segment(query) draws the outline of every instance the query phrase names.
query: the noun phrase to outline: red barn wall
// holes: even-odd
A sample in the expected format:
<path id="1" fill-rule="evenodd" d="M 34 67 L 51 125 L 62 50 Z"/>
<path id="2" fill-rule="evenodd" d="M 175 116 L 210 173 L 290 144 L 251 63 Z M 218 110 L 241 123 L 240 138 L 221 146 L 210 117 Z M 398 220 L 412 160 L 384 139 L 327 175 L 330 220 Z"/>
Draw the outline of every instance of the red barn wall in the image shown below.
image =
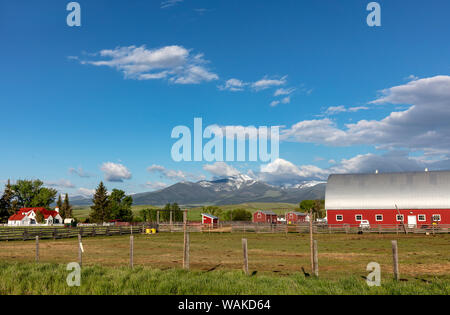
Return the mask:
<path id="1" fill-rule="evenodd" d="M 362 215 L 362 220 L 368 220 L 371 225 L 395 225 L 402 224 L 401 221 L 397 221 L 396 217 L 398 213 L 396 209 L 389 210 L 327 210 L 327 219 L 329 225 L 339 225 L 348 224 L 352 226 L 359 226 L 360 221 L 356 221 L 356 215 Z M 408 216 L 417 216 L 417 226 L 430 225 L 433 223 L 432 216 L 437 214 L 441 214 L 441 221 L 437 224 L 450 224 L 450 209 L 440 210 L 402 210 L 398 211 L 404 216 L 404 223 L 408 225 Z M 343 221 L 336 221 L 336 215 L 343 215 Z M 383 215 L 383 221 L 376 221 L 376 215 Z M 425 215 L 425 221 L 419 221 L 419 215 Z"/>

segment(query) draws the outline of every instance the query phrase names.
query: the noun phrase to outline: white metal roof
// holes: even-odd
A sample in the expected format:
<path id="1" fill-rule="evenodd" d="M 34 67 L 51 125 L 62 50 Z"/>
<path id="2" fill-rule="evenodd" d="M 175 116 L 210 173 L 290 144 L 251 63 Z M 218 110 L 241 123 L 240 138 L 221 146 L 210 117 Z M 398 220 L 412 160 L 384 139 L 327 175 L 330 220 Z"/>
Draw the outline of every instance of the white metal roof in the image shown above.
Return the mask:
<path id="1" fill-rule="evenodd" d="M 433 172 L 394 173 L 378 174 L 331 175 L 328 180 L 325 198 L 325 208 L 328 210 L 348 210 L 395 209 L 395 204 L 400 209 L 450 209 L 450 171 Z"/>

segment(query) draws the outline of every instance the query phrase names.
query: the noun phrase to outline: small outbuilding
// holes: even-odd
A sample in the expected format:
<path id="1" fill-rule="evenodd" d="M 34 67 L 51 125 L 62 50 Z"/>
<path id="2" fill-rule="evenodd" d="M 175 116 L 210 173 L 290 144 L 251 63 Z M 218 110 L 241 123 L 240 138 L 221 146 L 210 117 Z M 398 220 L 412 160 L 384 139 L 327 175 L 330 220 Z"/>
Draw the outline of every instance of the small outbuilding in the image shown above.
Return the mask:
<path id="1" fill-rule="evenodd" d="M 214 227 L 218 227 L 219 223 L 219 218 L 215 216 L 208 214 L 202 214 L 202 224 L 205 225 L 209 225 Z"/>
<path id="2" fill-rule="evenodd" d="M 299 212 L 298 212 L 293 211 L 286 214 L 286 220 L 287 224 L 295 224 L 308 222 L 307 217 L 308 219 L 308 214 Z"/>
<path id="3" fill-rule="evenodd" d="M 278 215 L 275 213 L 271 211 L 258 211 L 253 214 L 253 222 L 256 223 L 260 223 L 277 224 L 278 220 Z"/>

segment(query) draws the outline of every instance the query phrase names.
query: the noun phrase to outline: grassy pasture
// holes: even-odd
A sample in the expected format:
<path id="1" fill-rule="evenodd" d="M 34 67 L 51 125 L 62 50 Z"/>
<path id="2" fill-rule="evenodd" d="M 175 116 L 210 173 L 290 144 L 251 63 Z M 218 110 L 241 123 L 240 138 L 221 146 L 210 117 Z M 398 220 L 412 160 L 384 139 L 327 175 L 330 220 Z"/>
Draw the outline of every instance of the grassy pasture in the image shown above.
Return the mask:
<path id="1" fill-rule="evenodd" d="M 315 236 L 319 244 L 319 266 L 321 279 L 336 280 L 353 276 L 357 278 L 368 274 L 366 267 L 369 262 L 377 262 L 381 265 L 383 280 L 392 278 L 391 239 L 398 239 L 401 277 L 410 280 L 417 278 L 429 280 L 437 278 L 450 283 L 450 235 L 425 236 L 421 235 L 331 235 L 325 234 Z M 258 275 L 282 277 L 289 277 L 301 272 L 301 266 L 310 271 L 309 235 L 290 234 L 286 236 L 282 234 L 209 234 L 191 233 L 191 270 L 202 272 L 213 270 L 223 272 L 238 271 L 242 269 L 242 255 L 241 238 L 247 238 L 249 246 L 249 271 L 257 271 Z M 152 236 L 135 235 L 135 251 L 134 262 L 136 266 L 165 270 L 181 268 L 183 252 L 183 235 L 179 233 L 164 233 Z M 125 236 L 109 237 L 85 238 L 83 244 L 86 252 L 83 257 L 84 266 L 97 266 L 117 268 L 127 266 L 129 261 L 129 237 Z M 40 246 L 40 263 L 65 264 L 78 260 L 77 239 L 64 240 L 42 240 Z M 0 242 L 0 262 L 9 263 L 28 263 L 34 261 L 35 245 L 33 241 L 17 241 L 13 242 Z"/>
<path id="2" fill-rule="evenodd" d="M 425 283 L 419 280 L 414 280 L 407 282 L 396 283 L 389 279 L 383 281 L 381 287 L 369 287 L 363 279 L 350 276 L 336 280 L 307 278 L 298 273 L 284 277 L 273 275 L 261 275 L 249 277 L 238 271 L 188 272 L 177 269 L 163 271 L 147 267 L 137 267 L 133 269 L 122 267 L 118 268 L 97 266 L 83 267 L 80 287 L 70 287 L 65 283 L 69 272 L 65 270 L 65 266 L 56 264 L 6 263 L 0 263 L 0 295 L 13 294 L 26 294 L 53 295 L 57 294 L 110 295 L 151 295 L 155 294 L 172 295 L 180 294 L 187 295 L 214 295 L 218 294 L 227 295 L 275 295 L 279 294 L 292 295 L 321 294 L 321 295 L 334 294 L 435 294 L 448 295 L 450 291 L 449 281 L 435 278 L 432 283 Z"/>

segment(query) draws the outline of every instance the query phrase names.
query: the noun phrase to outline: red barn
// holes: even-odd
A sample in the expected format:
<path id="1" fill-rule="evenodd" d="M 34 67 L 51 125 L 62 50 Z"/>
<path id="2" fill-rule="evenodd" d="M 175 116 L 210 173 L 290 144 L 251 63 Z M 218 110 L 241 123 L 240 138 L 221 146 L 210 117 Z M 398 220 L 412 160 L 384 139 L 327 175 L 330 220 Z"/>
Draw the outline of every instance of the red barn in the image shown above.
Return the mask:
<path id="1" fill-rule="evenodd" d="M 329 225 L 342 225 L 359 226 L 362 220 L 368 220 L 371 226 L 384 225 L 402 225 L 402 222 L 410 228 L 437 225 L 450 225 L 450 171 L 426 172 L 371 174 L 345 175 L 331 175 L 328 180 L 326 191 L 325 206 Z"/>
<path id="2" fill-rule="evenodd" d="M 307 221 L 308 214 L 304 213 L 296 212 L 290 212 L 286 214 L 286 223 L 288 224 L 292 224 L 303 223 Z"/>
<path id="3" fill-rule="evenodd" d="M 277 224 L 277 218 L 278 218 L 277 214 L 271 211 L 258 211 L 253 214 L 253 222 L 256 223 L 264 223 Z"/>
<path id="4" fill-rule="evenodd" d="M 202 224 L 205 225 L 210 225 L 214 227 L 217 227 L 219 223 L 219 218 L 215 216 L 208 214 L 202 214 Z"/>

